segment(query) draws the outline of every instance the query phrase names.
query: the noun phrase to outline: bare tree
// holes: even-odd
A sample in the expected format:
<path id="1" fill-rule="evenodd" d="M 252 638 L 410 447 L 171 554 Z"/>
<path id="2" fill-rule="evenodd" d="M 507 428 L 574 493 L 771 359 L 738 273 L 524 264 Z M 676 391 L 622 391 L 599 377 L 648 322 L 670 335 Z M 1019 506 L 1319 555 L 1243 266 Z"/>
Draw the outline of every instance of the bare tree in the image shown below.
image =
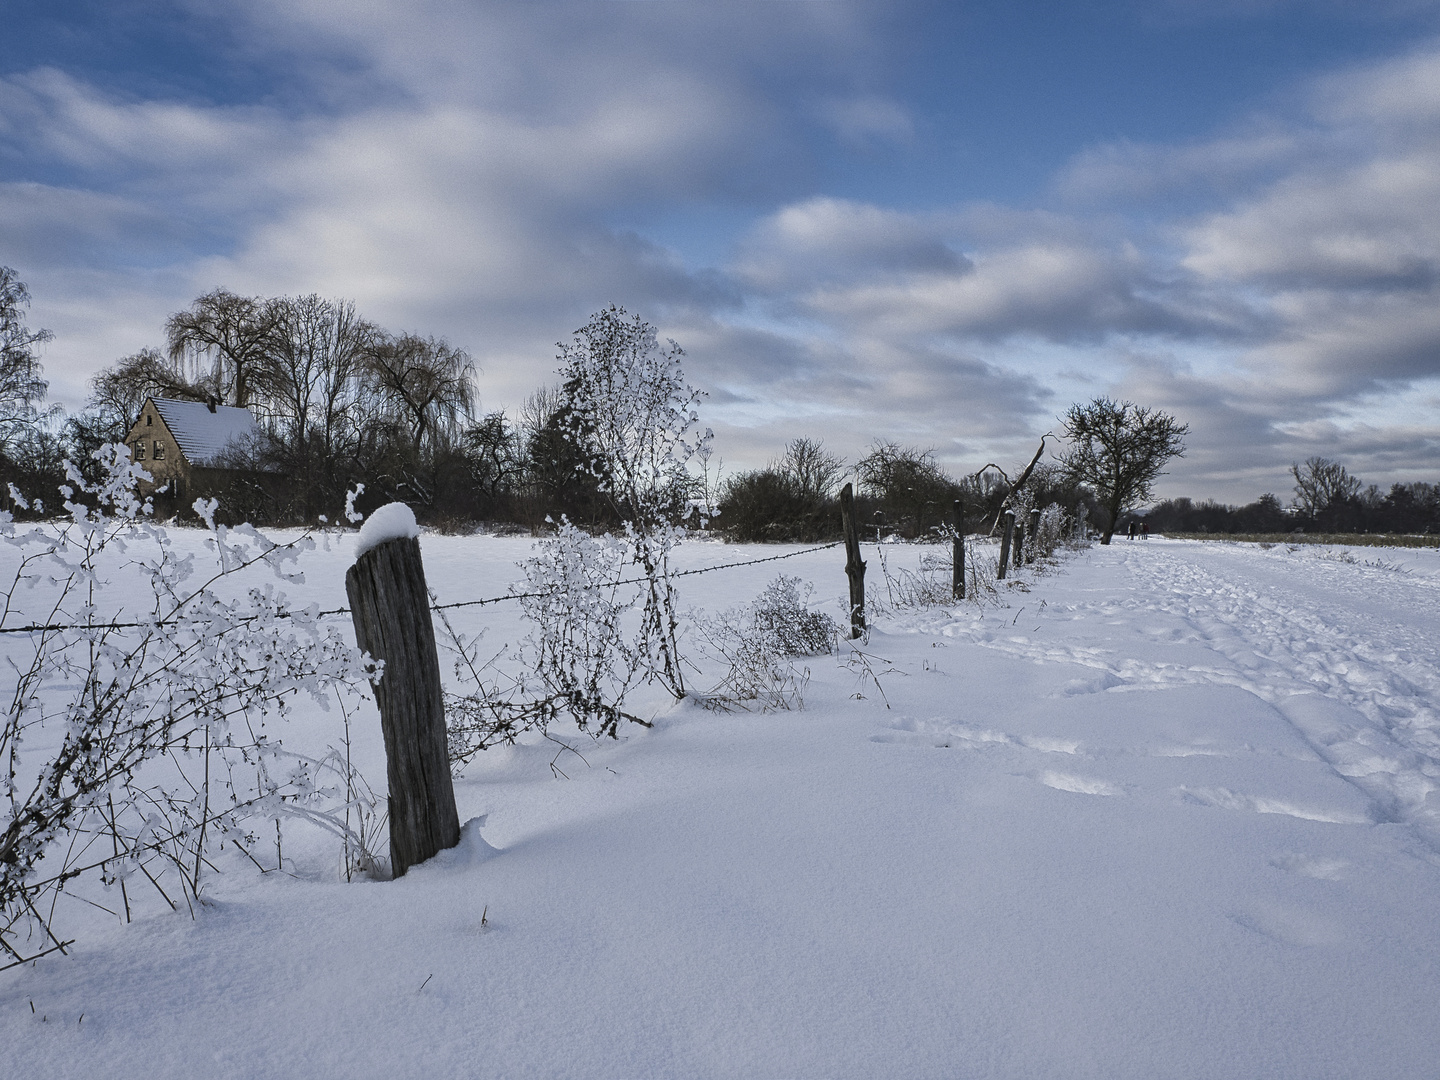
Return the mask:
<path id="1" fill-rule="evenodd" d="M 862 492 L 877 501 L 886 525 L 907 536 L 916 537 L 945 520 L 961 488 L 940 468 L 933 450 L 902 446 L 891 441 L 877 441 L 866 456 L 857 462 L 856 470 Z"/>
<path id="2" fill-rule="evenodd" d="M 42 377 L 42 369 L 34 351 L 34 346 L 50 340 L 54 336 L 46 329 L 31 330 L 26 327 L 23 307 L 28 306 L 30 298 L 28 290 L 12 268 L 0 265 L 0 453 L 17 432 L 35 423 L 40 418 L 35 404 L 47 394 L 48 384 Z"/>
<path id="3" fill-rule="evenodd" d="M 535 438 L 551 424 L 552 418 L 563 408 L 564 398 L 559 386 L 554 385 L 540 386 L 528 396 L 520 408 L 517 422 L 521 435 L 527 442 Z"/>
<path id="4" fill-rule="evenodd" d="M 1290 468 L 1295 481 L 1295 498 L 1292 504 L 1307 517 L 1314 519 L 1326 511 L 1358 495 L 1362 486 L 1362 480 L 1350 475 L 1341 464 L 1315 455 L 1307 460 L 1302 466 L 1295 462 Z"/>
<path id="5" fill-rule="evenodd" d="M 467 429 L 463 438 L 469 462 L 469 475 L 476 491 L 483 501 L 484 512 L 494 514 L 520 485 L 525 465 L 521 434 L 507 420 L 503 411 L 494 411 Z"/>
<path id="6" fill-rule="evenodd" d="M 326 300 L 314 294 L 302 297 L 284 297 L 267 301 L 265 319 L 270 328 L 256 382 L 258 403 L 288 434 L 287 442 L 296 453 L 316 452 L 324 462 L 346 450 L 362 420 L 358 415 L 362 376 L 383 335 L 377 327 L 358 316 L 353 301 Z"/>
<path id="7" fill-rule="evenodd" d="M 1073 404 L 1062 419 L 1069 448 L 1060 459 L 1072 481 L 1092 486 L 1109 519 L 1100 543 L 1109 544 L 1121 513 L 1150 498 L 1152 484 L 1170 458 L 1183 455 L 1188 425 L 1180 424 L 1175 417 L 1158 410 L 1139 406 L 1127 401 L 1118 403 L 1107 397 L 1099 397 L 1086 404 Z"/>
<path id="8" fill-rule="evenodd" d="M 120 438 L 138 415 L 146 399 L 152 397 L 164 397 L 203 401 L 207 395 L 205 389 L 187 381 L 182 369 L 154 348 L 146 348 L 119 360 L 90 379 L 90 410 L 108 424 L 118 426 Z"/>
<path id="9" fill-rule="evenodd" d="M 188 367 L 189 381 L 203 388 L 223 403 L 243 407 L 247 406 L 270 361 L 275 311 L 274 305 L 260 298 L 239 296 L 220 287 L 197 299 L 188 310 L 171 316 L 165 325 L 171 363 Z"/>
<path id="10" fill-rule="evenodd" d="M 840 457 L 826 450 L 822 440 L 799 437 L 790 442 L 783 457 L 771 467 L 791 479 L 801 495 L 827 499 L 833 497 L 844 472 L 845 463 Z"/>
<path id="11" fill-rule="evenodd" d="M 368 358 L 368 371 L 380 399 L 382 412 L 410 432 L 413 452 L 418 454 L 423 446 L 441 439 L 454 439 L 470 415 L 474 405 L 473 379 L 475 368 L 470 354 L 439 339 L 408 334 L 383 340 Z"/>

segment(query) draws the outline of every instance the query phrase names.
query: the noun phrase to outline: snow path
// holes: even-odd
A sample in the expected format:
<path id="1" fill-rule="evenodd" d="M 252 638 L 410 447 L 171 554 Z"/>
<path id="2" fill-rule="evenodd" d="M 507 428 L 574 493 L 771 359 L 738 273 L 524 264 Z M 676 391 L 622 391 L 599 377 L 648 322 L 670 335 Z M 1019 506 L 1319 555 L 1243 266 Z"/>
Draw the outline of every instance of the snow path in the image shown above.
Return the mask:
<path id="1" fill-rule="evenodd" d="M 985 647 L 1034 661 L 1075 663 L 1105 672 L 1099 680 L 1077 680 L 1065 693 L 1155 689 L 1196 684 L 1236 686 L 1277 706 L 1317 755 L 1372 800 L 1371 820 L 1417 824 L 1429 843 L 1440 852 L 1440 801 L 1430 795 L 1440 787 L 1440 639 L 1417 624 L 1433 623 L 1440 604 L 1440 581 L 1391 568 L 1336 561 L 1313 547 L 1266 557 L 1255 546 L 1157 542 L 1118 542 L 1093 557 L 1116 562 L 1128 575 L 1128 591 L 1050 611 L 1050 616 L 1095 625 L 1096 634 L 1074 633 L 1061 645 L 1020 635 L 999 636 L 973 620 L 938 628 L 945 634 L 963 633 Z M 1109 642 L 1116 626 L 1132 626 L 1148 640 L 1131 655 Z M 1394 566 L 1394 555 L 1372 560 Z"/>

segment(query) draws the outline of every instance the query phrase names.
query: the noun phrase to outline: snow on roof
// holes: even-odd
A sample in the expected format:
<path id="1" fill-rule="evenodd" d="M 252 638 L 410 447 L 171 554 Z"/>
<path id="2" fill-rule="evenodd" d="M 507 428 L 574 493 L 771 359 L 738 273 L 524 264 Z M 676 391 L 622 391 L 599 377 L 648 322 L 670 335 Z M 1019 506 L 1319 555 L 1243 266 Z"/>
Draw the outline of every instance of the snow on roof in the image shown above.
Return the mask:
<path id="1" fill-rule="evenodd" d="M 245 408 L 216 405 L 213 411 L 207 403 L 152 397 L 152 402 L 187 459 L 194 465 L 208 465 L 232 443 L 242 441 L 259 430 L 252 414 Z"/>

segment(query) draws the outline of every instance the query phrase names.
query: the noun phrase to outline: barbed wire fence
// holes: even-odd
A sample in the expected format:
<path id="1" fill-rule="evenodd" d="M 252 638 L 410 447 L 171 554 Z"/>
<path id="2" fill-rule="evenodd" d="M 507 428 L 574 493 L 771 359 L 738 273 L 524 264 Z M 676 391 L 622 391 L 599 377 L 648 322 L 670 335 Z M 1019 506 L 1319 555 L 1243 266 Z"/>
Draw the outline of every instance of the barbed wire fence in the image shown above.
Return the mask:
<path id="1" fill-rule="evenodd" d="M 166 626 L 172 621 L 168 616 L 159 619 L 86 623 L 36 623 L 0 628 L 0 634 L 8 634 L 83 630 L 112 631 Z M 780 561 L 839 547 L 842 540 L 797 551 L 756 559 L 737 561 L 671 572 L 672 579 Z M 525 592 L 511 592 L 485 598 L 430 605 L 430 610 L 437 612 L 545 597 L 555 590 L 536 590 Z M 594 588 L 613 588 L 647 582 L 643 576 L 596 584 Z M 307 617 L 330 618 L 352 614 L 352 609 L 348 606 L 322 610 Z M 283 609 L 266 616 L 274 618 L 292 617 L 292 612 Z"/>

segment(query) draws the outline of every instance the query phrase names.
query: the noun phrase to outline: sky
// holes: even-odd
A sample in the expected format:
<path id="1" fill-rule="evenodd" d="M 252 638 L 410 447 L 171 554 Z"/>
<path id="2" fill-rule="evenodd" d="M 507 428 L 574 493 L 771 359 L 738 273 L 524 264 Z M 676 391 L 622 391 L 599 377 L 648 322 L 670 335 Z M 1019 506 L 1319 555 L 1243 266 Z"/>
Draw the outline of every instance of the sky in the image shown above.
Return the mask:
<path id="1" fill-rule="evenodd" d="M 0 258 L 31 287 L 30 324 L 55 332 L 42 354 L 53 400 L 78 410 L 95 371 L 163 338 L 164 319 L 218 285 L 243 294 L 343 296 L 388 329 L 440 335 L 475 356 L 481 408 L 514 410 L 555 372 L 556 344 L 611 302 L 639 314 L 681 345 L 725 470 L 762 466 L 798 435 L 818 439 L 852 462 L 878 439 L 932 450 L 952 474 L 1022 464 L 1071 403 L 1105 395 L 1168 411 L 1190 426 L 1187 452 L 1157 485 L 1157 494 L 1247 503 L 1266 491 L 1290 497 L 1289 464 L 1317 454 L 1338 460 L 1368 483 L 1440 481 L 1440 3 L 1435 0 L 950 0 L 408 0 L 403 4 L 330 0 L 0 0 Z"/>

